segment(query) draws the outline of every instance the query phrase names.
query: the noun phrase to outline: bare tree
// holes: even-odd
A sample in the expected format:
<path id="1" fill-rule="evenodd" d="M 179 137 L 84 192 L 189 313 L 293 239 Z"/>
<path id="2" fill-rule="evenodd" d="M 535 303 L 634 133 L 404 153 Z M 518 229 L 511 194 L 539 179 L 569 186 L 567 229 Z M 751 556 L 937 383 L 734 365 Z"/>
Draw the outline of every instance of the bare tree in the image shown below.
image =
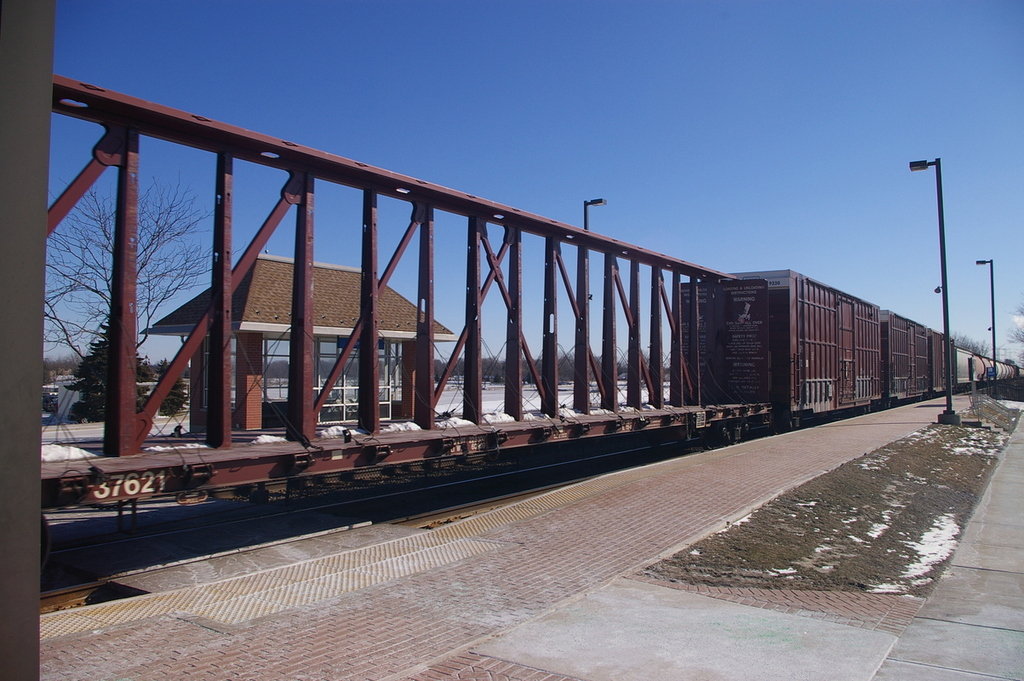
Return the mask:
<path id="1" fill-rule="evenodd" d="M 99 332 L 99 322 L 108 318 L 111 296 L 111 271 L 116 211 L 114 199 L 89 191 L 79 202 L 76 208 L 49 238 L 47 248 L 44 341 L 50 346 L 66 347 L 82 358 L 87 353 L 89 344 Z M 155 321 L 162 306 L 196 286 L 207 269 L 209 252 L 193 240 L 201 222 L 210 215 L 197 208 L 193 194 L 179 185 L 163 186 L 153 183 L 141 195 L 138 204 L 137 308 L 139 335 L 137 347 L 149 337 L 145 331 Z"/>
<path id="2" fill-rule="evenodd" d="M 1011 330 L 1009 340 L 1014 343 L 1024 345 L 1024 300 L 1018 306 L 1014 315 L 1015 327 Z M 1020 360 L 1024 364 L 1024 349 L 1020 354 Z"/>
<path id="3" fill-rule="evenodd" d="M 955 332 L 950 335 L 954 345 L 965 350 L 987 357 L 992 353 L 991 345 L 970 337 L 965 334 Z"/>

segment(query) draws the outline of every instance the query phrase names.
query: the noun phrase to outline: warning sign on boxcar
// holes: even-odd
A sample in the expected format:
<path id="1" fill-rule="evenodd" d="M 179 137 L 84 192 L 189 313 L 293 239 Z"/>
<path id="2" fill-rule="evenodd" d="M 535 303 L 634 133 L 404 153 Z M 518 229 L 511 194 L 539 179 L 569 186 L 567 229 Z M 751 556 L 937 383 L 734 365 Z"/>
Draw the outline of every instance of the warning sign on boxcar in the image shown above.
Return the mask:
<path id="1" fill-rule="evenodd" d="M 705 282 L 698 284 L 698 304 L 701 400 L 703 404 L 733 404 L 767 402 L 769 398 L 768 286 L 764 280 L 738 280 L 719 283 Z M 689 358 L 689 285 L 683 289 L 685 323 L 684 330 L 684 342 Z"/>

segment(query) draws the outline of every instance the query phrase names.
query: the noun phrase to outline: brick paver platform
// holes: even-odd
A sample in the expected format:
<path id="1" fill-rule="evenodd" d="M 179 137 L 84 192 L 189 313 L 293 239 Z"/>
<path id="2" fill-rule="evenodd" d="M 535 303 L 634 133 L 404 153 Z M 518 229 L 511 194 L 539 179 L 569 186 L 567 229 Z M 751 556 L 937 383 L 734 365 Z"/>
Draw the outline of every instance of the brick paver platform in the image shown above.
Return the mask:
<path id="1" fill-rule="evenodd" d="M 409 677 L 404 681 L 584 681 L 574 677 L 569 677 L 470 652 L 455 656 L 443 662 L 432 665 L 426 670 Z"/>
<path id="2" fill-rule="evenodd" d="M 663 580 L 638 575 L 631 578 L 649 583 L 690 592 L 735 603 L 872 630 L 886 631 L 897 636 L 908 626 L 924 603 L 924 599 L 902 595 L 862 593 L 858 592 L 732 587 L 720 587 Z"/>
<path id="3" fill-rule="evenodd" d="M 524 679 L 543 670 L 494 672 L 486 658 L 453 657 L 471 650 L 473 643 L 544 614 L 562 603 L 669 554 L 740 517 L 781 492 L 934 421 L 936 409 L 911 406 L 651 466 L 642 475 L 630 474 L 581 496 L 566 495 L 561 507 L 541 508 L 495 523 L 477 521 L 473 535 L 494 545 L 494 550 L 246 621 L 227 623 L 209 620 L 183 611 L 42 640 L 41 678 L 90 681 L 179 679 L 303 681 L 386 680 L 441 678 Z M 437 677 L 431 661 L 460 659 L 465 669 L 448 668 L 448 676 Z"/>

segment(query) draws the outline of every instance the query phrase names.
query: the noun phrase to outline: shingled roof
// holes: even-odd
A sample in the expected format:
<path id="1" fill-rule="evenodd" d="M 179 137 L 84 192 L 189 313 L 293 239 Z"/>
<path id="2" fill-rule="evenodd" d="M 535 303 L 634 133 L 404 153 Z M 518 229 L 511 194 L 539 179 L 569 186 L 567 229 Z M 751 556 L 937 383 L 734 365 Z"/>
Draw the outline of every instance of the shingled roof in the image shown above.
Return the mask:
<path id="1" fill-rule="evenodd" d="M 290 328 L 293 259 L 261 254 L 250 272 L 237 286 L 232 299 L 232 326 L 237 330 L 285 332 Z M 360 314 L 360 270 L 353 268 L 315 263 L 313 270 L 313 298 L 314 332 L 319 335 L 349 335 Z M 415 339 L 417 310 L 414 304 L 389 287 L 380 291 L 378 299 L 380 337 L 396 339 Z M 209 306 L 210 293 L 208 289 L 155 323 L 150 332 L 160 335 L 181 335 L 189 333 Z M 435 321 L 434 326 L 435 339 L 441 341 L 458 340 L 452 331 Z"/>

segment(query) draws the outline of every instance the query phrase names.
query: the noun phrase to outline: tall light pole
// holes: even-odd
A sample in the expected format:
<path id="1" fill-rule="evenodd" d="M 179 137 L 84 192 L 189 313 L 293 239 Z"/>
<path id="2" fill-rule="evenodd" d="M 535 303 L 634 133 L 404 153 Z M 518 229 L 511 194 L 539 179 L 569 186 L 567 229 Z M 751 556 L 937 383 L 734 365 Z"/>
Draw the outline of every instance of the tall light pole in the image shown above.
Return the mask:
<path id="1" fill-rule="evenodd" d="M 588 211 L 590 206 L 603 206 L 607 203 L 605 199 L 601 198 L 596 198 L 598 199 L 585 200 L 583 205 L 584 209 L 584 230 L 589 232 L 589 220 Z"/>
<path id="2" fill-rule="evenodd" d="M 941 276 L 941 287 L 943 314 L 944 336 L 943 340 L 945 357 L 946 409 L 938 418 L 939 424 L 957 425 L 961 424 L 961 417 L 953 411 L 952 400 L 952 368 L 955 361 L 950 334 L 945 238 L 942 184 L 941 183 L 941 159 L 937 158 L 933 161 L 925 160 L 910 162 L 909 167 L 911 171 L 920 171 L 935 166 L 939 237 Z"/>
<path id="3" fill-rule="evenodd" d="M 588 251 L 582 243 L 577 246 L 578 253 L 577 264 L 577 285 L 576 289 L 577 311 L 574 362 L 574 391 L 573 406 L 576 411 L 585 414 L 589 414 L 589 371 L 588 367 L 590 350 L 589 327 L 589 262 Z M 584 201 L 584 230 L 589 232 L 589 206 L 606 206 L 606 200 L 602 198 Z"/>
<path id="4" fill-rule="evenodd" d="M 997 359 L 995 306 L 994 295 L 994 259 L 977 260 L 976 265 L 989 265 L 990 271 L 990 287 L 991 319 L 992 351 L 993 369 L 995 373 L 993 377 L 993 388 L 998 374 L 998 369 L 994 366 Z M 994 389 L 991 397 L 995 398 Z"/>

